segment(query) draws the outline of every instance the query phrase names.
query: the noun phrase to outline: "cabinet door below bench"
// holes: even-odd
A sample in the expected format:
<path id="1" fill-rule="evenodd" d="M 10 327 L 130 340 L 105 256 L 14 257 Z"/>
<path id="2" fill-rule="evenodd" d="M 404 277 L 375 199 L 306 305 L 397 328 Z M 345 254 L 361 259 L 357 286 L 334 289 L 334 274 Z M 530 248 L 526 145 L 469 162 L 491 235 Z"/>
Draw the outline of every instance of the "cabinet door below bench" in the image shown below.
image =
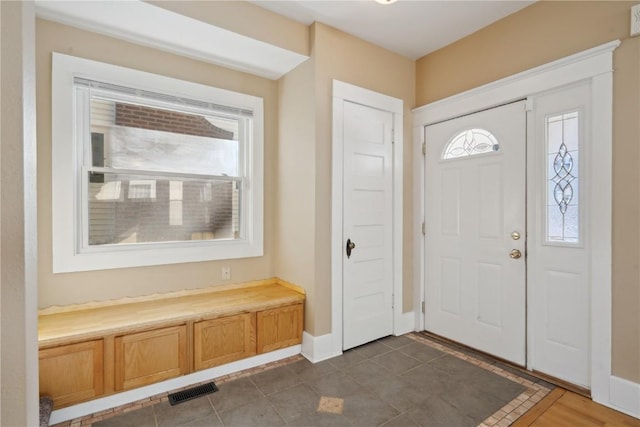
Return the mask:
<path id="1" fill-rule="evenodd" d="M 39 387 L 41 396 L 47 395 L 53 398 L 55 409 L 95 398 L 103 394 L 104 373 L 103 366 L 103 339 L 43 349 L 39 351 Z"/>
<path id="2" fill-rule="evenodd" d="M 115 390 L 127 390 L 186 374 L 188 370 L 187 345 L 187 335 L 186 324 L 119 336 L 115 338 Z"/>
<path id="3" fill-rule="evenodd" d="M 220 365 L 252 356 L 256 354 L 255 312 L 236 315 L 198 322 L 194 323 L 194 365 L 196 371 Z"/>
<path id="4" fill-rule="evenodd" d="M 291 346 L 302 343 L 303 319 L 303 303 L 273 309 L 261 311 L 257 313 L 257 332 L 258 336 L 257 347 L 258 354 L 264 353 Z"/>

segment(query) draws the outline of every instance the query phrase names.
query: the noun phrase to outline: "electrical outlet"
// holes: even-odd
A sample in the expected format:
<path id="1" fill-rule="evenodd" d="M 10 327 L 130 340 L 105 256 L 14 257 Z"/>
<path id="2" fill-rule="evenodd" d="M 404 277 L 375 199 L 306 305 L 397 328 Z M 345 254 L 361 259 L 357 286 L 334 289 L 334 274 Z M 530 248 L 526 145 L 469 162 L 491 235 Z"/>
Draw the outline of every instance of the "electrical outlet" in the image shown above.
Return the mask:
<path id="1" fill-rule="evenodd" d="M 636 4 L 638 5 L 634 5 L 631 9 L 631 36 L 636 36 L 640 35 L 640 4 Z"/>
<path id="2" fill-rule="evenodd" d="M 230 280 L 231 278 L 231 271 L 230 267 L 226 266 L 227 267 L 222 267 L 221 276 L 222 280 Z"/>

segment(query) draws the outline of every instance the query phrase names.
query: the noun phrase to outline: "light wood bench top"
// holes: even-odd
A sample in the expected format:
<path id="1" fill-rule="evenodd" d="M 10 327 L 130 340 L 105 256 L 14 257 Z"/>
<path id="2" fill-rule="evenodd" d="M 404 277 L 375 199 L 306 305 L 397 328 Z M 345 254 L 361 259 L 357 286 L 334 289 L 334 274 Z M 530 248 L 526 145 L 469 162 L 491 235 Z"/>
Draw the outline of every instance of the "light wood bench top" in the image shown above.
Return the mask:
<path id="1" fill-rule="evenodd" d="M 269 280 L 186 291 L 135 298 L 129 298 L 99 303 L 91 303 L 65 307 L 52 307 L 39 311 L 39 344 L 41 348 L 151 328 L 188 321 L 196 321 L 247 312 L 259 311 L 302 302 L 305 298 L 303 289 L 275 278 Z"/>

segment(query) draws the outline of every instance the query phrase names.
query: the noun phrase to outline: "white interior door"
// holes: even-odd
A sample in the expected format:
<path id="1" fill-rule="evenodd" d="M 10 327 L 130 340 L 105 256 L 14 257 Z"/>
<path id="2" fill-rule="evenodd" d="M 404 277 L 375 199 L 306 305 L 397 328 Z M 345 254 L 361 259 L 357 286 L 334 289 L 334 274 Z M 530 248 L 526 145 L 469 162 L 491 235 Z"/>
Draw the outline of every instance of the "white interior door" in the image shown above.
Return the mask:
<path id="1" fill-rule="evenodd" d="M 425 329 L 429 331 L 521 365 L 525 363 L 526 350 L 525 297 L 525 242 L 526 234 L 525 211 L 526 186 L 525 179 L 526 121 L 525 101 L 521 101 L 425 127 L 426 155 L 425 178 L 425 217 L 426 221 L 425 254 Z"/>
<path id="2" fill-rule="evenodd" d="M 344 164 L 343 193 L 343 246 L 345 250 L 343 254 L 343 349 L 348 349 L 391 334 L 393 330 L 393 150 L 392 142 L 393 130 L 393 113 L 345 101 L 343 111 Z M 347 256 L 347 241 L 353 246 Z"/>
<path id="3" fill-rule="evenodd" d="M 589 212 L 583 207 L 588 205 L 591 183 L 586 180 L 589 157 L 590 100 L 591 88 L 588 82 L 534 98 L 534 142 L 529 149 L 535 165 L 530 175 L 530 184 L 536 199 L 529 208 L 529 216 L 535 225 L 529 239 L 529 316 L 531 352 L 530 368 L 584 387 L 590 387 L 590 309 L 589 257 L 590 239 L 588 234 Z"/>

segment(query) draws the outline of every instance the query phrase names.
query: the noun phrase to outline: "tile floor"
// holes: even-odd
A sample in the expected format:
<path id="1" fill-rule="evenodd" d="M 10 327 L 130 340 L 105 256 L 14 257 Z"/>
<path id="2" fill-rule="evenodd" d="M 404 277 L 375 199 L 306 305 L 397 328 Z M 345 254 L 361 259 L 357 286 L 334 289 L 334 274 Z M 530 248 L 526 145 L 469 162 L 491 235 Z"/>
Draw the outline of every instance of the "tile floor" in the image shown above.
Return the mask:
<path id="1" fill-rule="evenodd" d="M 118 411 L 101 416 L 70 422 L 70 426 L 118 427 L 133 426 L 139 427 L 262 426 L 453 426 L 507 426 L 545 396 L 553 386 L 475 353 L 438 343 L 420 334 L 413 333 L 399 337 L 389 337 L 346 352 L 341 356 L 315 364 L 299 357 L 287 362 L 255 371 L 221 383 L 217 380 L 218 392 L 173 406 L 164 397 L 155 403 L 149 401 L 127 408 L 128 412 L 113 415 Z"/>

